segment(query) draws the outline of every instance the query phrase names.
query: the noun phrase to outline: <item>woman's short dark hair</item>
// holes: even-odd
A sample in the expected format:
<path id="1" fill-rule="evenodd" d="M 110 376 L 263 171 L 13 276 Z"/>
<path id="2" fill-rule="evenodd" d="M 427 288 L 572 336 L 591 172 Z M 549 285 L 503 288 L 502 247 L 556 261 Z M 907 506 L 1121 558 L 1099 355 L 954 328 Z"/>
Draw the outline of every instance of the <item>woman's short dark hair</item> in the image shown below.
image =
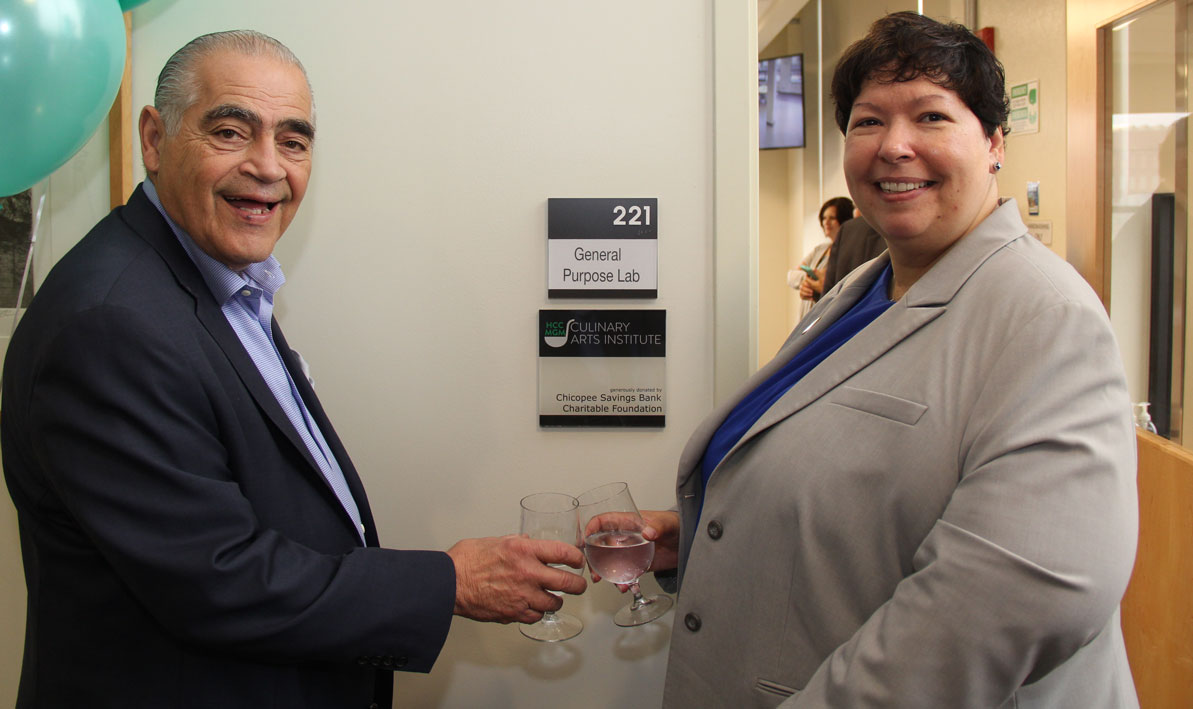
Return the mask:
<path id="1" fill-rule="evenodd" d="M 986 45 L 965 26 L 954 23 L 943 23 L 913 12 L 896 12 L 877 20 L 864 38 L 849 47 L 836 67 L 831 84 L 831 95 L 835 104 L 836 120 L 842 133 L 846 133 L 853 104 L 867 80 L 889 83 L 910 81 L 922 77 L 955 92 L 980 121 L 988 138 L 998 129 L 1009 133 L 1007 122 L 1009 110 L 1003 67 Z"/>
<path id="2" fill-rule="evenodd" d="M 824 220 L 824 214 L 829 207 L 835 207 L 836 213 L 836 217 L 839 223 L 843 223 L 853 218 L 853 212 L 854 206 L 852 201 L 847 197 L 836 197 L 828 200 L 821 206 L 818 216 L 818 221 L 822 224 Z"/>

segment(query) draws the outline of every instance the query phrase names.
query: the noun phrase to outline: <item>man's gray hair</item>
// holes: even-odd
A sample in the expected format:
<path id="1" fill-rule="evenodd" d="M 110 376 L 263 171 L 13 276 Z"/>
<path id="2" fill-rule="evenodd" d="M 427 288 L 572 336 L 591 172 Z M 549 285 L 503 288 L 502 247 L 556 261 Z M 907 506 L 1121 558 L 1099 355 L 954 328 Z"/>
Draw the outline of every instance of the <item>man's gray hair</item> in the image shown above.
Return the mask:
<path id="1" fill-rule="evenodd" d="M 311 97 L 312 124 L 314 121 L 314 100 L 306 70 L 290 49 L 276 39 L 252 30 L 232 30 L 203 35 L 194 39 L 173 54 L 166 63 L 158 77 L 154 100 L 154 106 L 162 117 L 168 135 L 175 135 L 179 129 L 184 112 L 197 101 L 199 89 L 196 70 L 201 60 L 216 52 L 225 51 L 250 56 L 270 57 L 297 67 L 302 73 Z"/>

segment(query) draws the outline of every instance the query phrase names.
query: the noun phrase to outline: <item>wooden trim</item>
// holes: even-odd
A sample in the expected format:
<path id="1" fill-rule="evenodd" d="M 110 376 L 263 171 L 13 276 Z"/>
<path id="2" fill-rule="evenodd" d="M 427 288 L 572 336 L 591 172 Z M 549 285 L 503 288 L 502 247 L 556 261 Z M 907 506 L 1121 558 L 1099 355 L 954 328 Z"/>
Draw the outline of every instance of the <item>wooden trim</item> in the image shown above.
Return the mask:
<path id="1" fill-rule="evenodd" d="M 1067 104 L 1066 193 L 1066 258 L 1088 281 L 1109 310 L 1110 259 L 1106 191 L 1106 156 L 1109 152 L 1109 136 L 1105 130 L 1105 107 L 1106 79 L 1103 67 L 1110 23 L 1161 0 L 1082 0 L 1066 3 L 1067 57 L 1066 100 Z"/>
<path id="2" fill-rule="evenodd" d="M 1140 703 L 1143 708 L 1193 707 L 1193 541 L 1193 451 L 1155 435 L 1138 432 L 1139 543 L 1134 571 L 1121 605 L 1123 635 Z M 1066 4 L 1067 44 L 1067 195 L 1067 257 L 1101 297 L 1108 310 L 1110 261 L 1105 157 L 1109 154 L 1104 63 L 1112 23 L 1156 3 L 1151 0 L 1083 0 Z"/>
<path id="3" fill-rule="evenodd" d="M 123 78 L 117 95 L 108 117 L 109 131 L 109 152 L 110 174 L 109 181 L 110 207 L 120 206 L 126 202 L 133 189 L 132 135 L 131 60 L 131 12 L 125 12 L 124 17 L 126 40 L 126 54 Z"/>
<path id="4" fill-rule="evenodd" d="M 1134 571 L 1121 607 L 1124 638 L 1141 708 L 1193 707 L 1193 579 L 1193 452 L 1156 435 L 1138 432 L 1138 483 L 1140 507 L 1140 537 Z"/>

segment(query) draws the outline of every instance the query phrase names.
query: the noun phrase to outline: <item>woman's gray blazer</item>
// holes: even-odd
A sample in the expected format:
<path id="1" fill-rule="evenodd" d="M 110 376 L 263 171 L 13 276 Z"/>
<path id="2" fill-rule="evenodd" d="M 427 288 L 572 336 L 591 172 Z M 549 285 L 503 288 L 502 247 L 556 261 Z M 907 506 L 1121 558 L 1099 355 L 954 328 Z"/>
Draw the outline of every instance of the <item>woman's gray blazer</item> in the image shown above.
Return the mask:
<path id="1" fill-rule="evenodd" d="M 1137 707 L 1116 611 L 1133 565 L 1137 528 L 1135 437 L 1122 363 L 1103 304 L 1074 269 L 1028 234 L 1011 200 L 950 249 L 900 300 L 787 392 L 725 457 L 703 491 L 698 467 L 708 440 L 730 409 L 856 302 L 889 261 L 885 253 L 844 280 L 801 322 L 775 358 L 701 424 L 682 455 L 677 488 L 682 518 L 680 589 L 666 680 L 665 707 L 912 707 L 919 709 L 974 707 Z"/>

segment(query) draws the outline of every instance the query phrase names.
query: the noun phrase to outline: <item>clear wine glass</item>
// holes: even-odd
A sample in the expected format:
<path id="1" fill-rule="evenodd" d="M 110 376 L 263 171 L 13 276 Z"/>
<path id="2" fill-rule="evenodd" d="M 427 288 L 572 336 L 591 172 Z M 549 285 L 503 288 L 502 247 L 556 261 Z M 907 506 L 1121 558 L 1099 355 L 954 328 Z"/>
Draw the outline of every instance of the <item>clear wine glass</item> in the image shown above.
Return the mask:
<path id="1" fill-rule="evenodd" d="M 525 497 L 520 501 L 521 517 L 520 532 L 534 539 L 555 540 L 578 546 L 580 541 L 577 513 L 577 500 L 572 496 L 559 493 L 536 493 Z M 582 631 L 583 627 L 581 620 L 573 615 L 561 612 L 546 612 L 538 622 L 531 624 L 522 624 L 519 629 L 523 635 L 539 641 L 556 642 L 574 637 Z M 565 565 L 551 564 L 555 568 L 575 573 L 583 573 Z M 561 592 L 549 591 L 555 595 L 562 596 Z"/>
<path id="2" fill-rule="evenodd" d="M 654 555 L 654 542 L 643 539 L 642 531 L 647 525 L 641 516 L 630 494 L 627 483 L 615 482 L 592 489 L 578 496 L 580 524 L 584 531 L 584 550 L 589 566 L 605 580 L 621 585 L 629 585 L 634 601 L 614 614 L 614 621 L 618 626 L 628 627 L 646 624 L 660 617 L 673 606 L 672 598 L 664 595 L 643 596 L 638 583 L 639 577 L 649 569 Z"/>

